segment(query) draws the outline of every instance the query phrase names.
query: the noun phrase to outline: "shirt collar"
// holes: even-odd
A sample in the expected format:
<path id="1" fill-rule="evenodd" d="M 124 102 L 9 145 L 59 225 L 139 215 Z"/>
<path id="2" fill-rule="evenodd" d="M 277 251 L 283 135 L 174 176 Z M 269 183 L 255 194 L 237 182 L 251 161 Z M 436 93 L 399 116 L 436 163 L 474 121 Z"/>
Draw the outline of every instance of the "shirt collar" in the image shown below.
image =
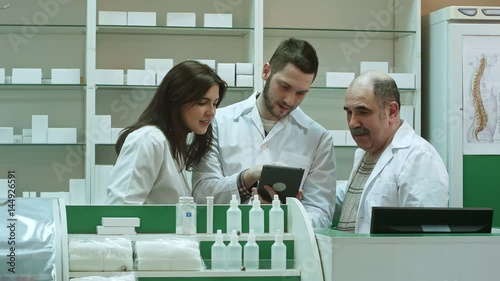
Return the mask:
<path id="1" fill-rule="evenodd" d="M 245 115 L 255 110 L 258 115 L 258 110 L 256 105 L 256 101 L 257 97 L 261 92 L 254 92 L 250 97 L 240 103 L 238 107 L 234 112 L 233 119 L 236 121 L 240 116 Z M 309 129 L 312 125 L 314 121 L 309 117 L 298 107 L 290 113 L 286 118 L 290 118 L 304 128 Z"/>

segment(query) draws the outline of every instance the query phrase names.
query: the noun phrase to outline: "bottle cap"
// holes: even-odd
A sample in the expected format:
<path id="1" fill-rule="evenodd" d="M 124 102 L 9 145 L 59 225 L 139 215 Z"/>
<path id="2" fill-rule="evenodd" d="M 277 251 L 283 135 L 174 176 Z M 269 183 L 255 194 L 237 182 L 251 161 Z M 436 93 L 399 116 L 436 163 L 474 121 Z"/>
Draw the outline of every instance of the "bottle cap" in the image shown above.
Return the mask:
<path id="1" fill-rule="evenodd" d="M 232 199 L 230 201 L 230 207 L 237 207 L 238 203 L 237 198 L 236 200 L 236 195 L 232 195 Z"/>
<path id="2" fill-rule="evenodd" d="M 238 243 L 238 239 L 237 232 L 235 229 L 233 229 L 231 235 L 230 240 L 231 238 L 231 243 Z"/>
<path id="3" fill-rule="evenodd" d="M 221 229 L 218 229 L 217 232 L 215 239 L 216 243 L 223 243 L 223 238 Z"/>
<path id="4" fill-rule="evenodd" d="M 193 197 L 187 196 L 181 196 L 183 197 L 179 197 L 179 202 L 185 203 L 188 202 L 194 202 Z"/>
<path id="5" fill-rule="evenodd" d="M 280 203 L 281 203 L 278 195 L 276 194 L 275 193 L 274 198 L 272 202 L 272 206 L 275 207 L 280 207 Z"/>
<path id="6" fill-rule="evenodd" d="M 260 207 L 260 202 L 259 197 L 258 195 L 254 195 L 252 205 L 255 207 Z"/>
<path id="7" fill-rule="evenodd" d="M 248 243 L 255 243 L 256 238 L 255 237 L 254 230 L 252 229 L 250 229 L 248 237 Z"/>
<path id="8" fill-rule="evenodd" d="M 280 230 L 279 228 L 276 232 L 275 238 L 275 242 L 279 242 L 277 243 L 283 242 L 283 236 L 281 228 Z"/>

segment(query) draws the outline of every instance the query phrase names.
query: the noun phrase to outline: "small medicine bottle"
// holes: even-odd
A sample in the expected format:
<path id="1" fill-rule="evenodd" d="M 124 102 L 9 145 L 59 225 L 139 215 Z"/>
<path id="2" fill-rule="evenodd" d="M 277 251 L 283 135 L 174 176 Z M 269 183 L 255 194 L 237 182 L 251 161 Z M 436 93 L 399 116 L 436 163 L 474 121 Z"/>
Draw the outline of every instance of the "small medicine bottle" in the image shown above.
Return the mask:
<path id="1" fill-rule="evenodd" d="M 194 201 L 193 197 L 180 197 L 178 202 L 176 206 L 176 234 L 197 234 L 197 227 L 196 204 Z"/>

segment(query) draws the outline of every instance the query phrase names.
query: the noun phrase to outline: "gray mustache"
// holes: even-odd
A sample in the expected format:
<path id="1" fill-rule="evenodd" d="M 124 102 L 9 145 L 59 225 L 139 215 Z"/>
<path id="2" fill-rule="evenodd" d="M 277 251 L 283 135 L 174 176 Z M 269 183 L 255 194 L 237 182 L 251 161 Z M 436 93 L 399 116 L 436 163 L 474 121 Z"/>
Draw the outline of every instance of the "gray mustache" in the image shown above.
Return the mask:
<path id="1" fill-rule="evenodd" d="M 352 135 L 354 136 L 365 135 L 370 133 L 368 129 L 364 128 L 352 128 L 354 129 L 350 129 Z"/>

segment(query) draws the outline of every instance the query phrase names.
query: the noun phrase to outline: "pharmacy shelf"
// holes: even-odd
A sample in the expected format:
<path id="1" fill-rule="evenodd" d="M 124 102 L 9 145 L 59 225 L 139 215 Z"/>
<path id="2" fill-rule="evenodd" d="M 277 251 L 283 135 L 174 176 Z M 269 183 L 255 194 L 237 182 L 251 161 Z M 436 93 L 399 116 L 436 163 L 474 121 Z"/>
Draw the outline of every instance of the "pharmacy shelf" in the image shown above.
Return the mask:
<path id="1" fill-rule="evenodd" d="M 238 37 L 245 36 L 253 32 L 253 28 L 220 28 L 198 27 L 178 27 L 156 26 L 123 26 L 101 25 L 97 25 L 97 34 L 131 34 L 138 35 L 136 34 L 145 35 L 181 35 L 204 36 L 236 36 Z"/>
<path id="2" fill-rule="evenodd" d="M 149 278 L 158 277 L 203 277 L 259 277 L 283 277 L 300 276 L 300 270 L 295 269 L 283 270 L 260 269 L 256 271 L 221 271 L 213 270 L 191 271 L 132 271 L 129 273 L 135 273 L 136 277 L 151 277 Z M 97 276 L 101 276 L 105 277 L 110 276 L 116 276 L 117 272 L 70 272 L 68 276 L 72 278 L 76 277 Z"/>
<path id="3" fill-rule="evenodd" d="M 135 235 L 126 236 L 133 241 L 138 241 L 146 239 L 164 238 L 175 237 L 192 237 L 199 241 L 206 241 L 211 242 L 215 241 L 215 234 L 211 234 L 199 233 L 195 235 L 187 235 L 165 234 L 143 234 L 139 233 Z M 274 241 L 276 237 L 272 234 L 267 233 L 265 234 L 259 234 L 255 235 L 255 241 Z M 283 241 L 293 241 L 295 236 L 291 233 L 283 233 Z M 88 238 L 90 234 L 69 234 L 68 236 L 72 238 Z M 243 233 L 237 237 L 239 241 L 248 241 L 248 233 Z M 223 234 L 223 241 L 230 241 L 230 234 Z M 106 235 L 101 235 L 104 237 Z"/>
<path id="4" fill-rule="evenodd" d="M 86 84 L 0 84 L 0 90 L 20 90 L 24 89 L 35 90 L 69 90 L 78 89 L 85 90 Z"/>
<path id="5" fill-rule="evenodd" d="M 86 34 L 86 25 L 37 25 L 15 24 L 0 24 L 0 34 L 61 34 Z"/>
<path id="6" fill-rule="evenodd" d="M 25 146 L 84 146 L 87 144 L 84 142 L 79 142 L 77 143 L 0 143 L 0 146 L 16 146 L 20 147 Z"/>
<path id="7" fill-rule="evenodd" d="M 360 36 L 360 34 L 366 34 L 371 37 L 378 39 L 384 39 L 393 40 L 409 36 L 414 36 L 417 31 L 393 30 L 375 30 L 349 29 L 324 29 L 304 28 L 266 27 L 264 30 L 264 36 L 271 37 L 287 37 L 310 38 L 325 38 L 329 39 L 336 38 L 356 38 Z"/>
<path id="8" fill-rule="evenodd" d="M 114 90 L 154 90 L 158 89 L 158 85 L 145 86 L 143 85 L 109 85 L 97 84 L 96 86 L 96 90 L 107 90 L 105 89 Z M 249 87 L 228 87 L 228 92 L 235 91 L 253 91 L 253 88 Z"/>

